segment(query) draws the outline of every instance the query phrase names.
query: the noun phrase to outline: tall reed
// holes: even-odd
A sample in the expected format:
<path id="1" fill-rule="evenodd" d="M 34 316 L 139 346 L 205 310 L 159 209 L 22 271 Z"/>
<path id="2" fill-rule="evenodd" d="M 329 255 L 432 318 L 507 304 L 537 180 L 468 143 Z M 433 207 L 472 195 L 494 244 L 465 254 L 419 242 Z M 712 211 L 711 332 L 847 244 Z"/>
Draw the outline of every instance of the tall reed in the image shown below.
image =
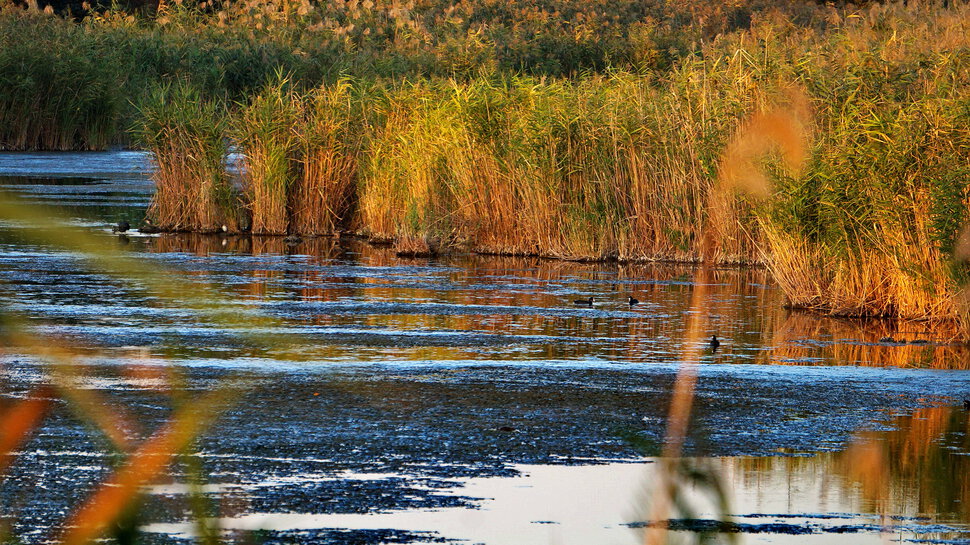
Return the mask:
<path id="1" fill-rule="evenodd" d="M 161 229 L 175 231 L 209 231 L 238 229 L 238 192 L 233 186 L 225 168 L 227 120 L 223 107 L 215 102 L 204 99 L 196 88 L 183 83 L 158 85 L 140 108 L 141 120 L 134 131 L 142 145 L 153 153 L 153 159 L 157 167 L 153 175 L 156 188 L 147 216 Z"/>
<path id="2" fill-rule="evenodd" d="M 251 229 L 254 234 L 287 234 L 290 224 L 290 192 L 300 175 L 297 154 L 299 143 L 296 127 L 301 109 L 301 98 L 286 78 L 279 77 L 276 81 L 265 86 L 262 91 L 240 110 L 236 124 L 237 137 L 245 158 L 244 191 L 252 219 Z"/>
<path id="3" fill-rule="evenodd" d="M 302 112 L 296 127 L 300 173 L 290 192 L 291 227 L 294 232 L 305 234 L 333 234 L 346 227 L 354 200 L 354 192 L 357 178 L 358 158 L 366 128 L 358 111 L 362 105 L 354 93 L 352 82 L 342 79 L 335 85 L 322 87 L 303 101 Z"/>
<path id="4" fill-rule="evenodd" d="M 360 223 L 372 234 L 393 238 L 403 233 L 449 241 L 481 251 L 580 258 L 664 259 L 699 260 L 700 236 L 706 217 L 704 205 L 713 185 L 714 163 L 726 129 L 739 105 L 725 110 L 720 119 L 699 118 L 689 111 L 695 100 L 714 102 L 713 92 L 690 86 L 686 75 L 675 93 L 663 94 L 645 79 L 626 73 L 591 78 L 578 82 L 543 82 L 528 78 L 484 78 L 474 82 L 432 81 L 387 88 L 386 124 L 368 140 L 360 187 Z M 748 233 L 732 223 L 721 230 L 734 229 L 731 242 L 722 244 L 721 260 L 752 260 L 759 254 Z M 741 105 L 745 98 L 736 92 L 729 98 Z"/>
<path id="5" fill-rule="evenodd" d="M 970 161 L 970 7 L 964 4 L 952 8 L 888 6 L 871 8 L 861 20 L 815 48 L 778 61 L 806 67 L 800 77 L 816 95 L 816 145 L 806 175 L 796 178 L 778 176 L 774 205 L 760 216 L 768 234 L 765 247 L 770 267 L 792 304 L 837 314 L 891 316 L 913 319 L 962 319 L 969 314 L 957 297 L 966 281 L 966 268 L 952 257 L 957 236 L 968 220 Z"/>
<path id="6" fill-rule="evenodd" d="M 122 57 L 105 44 L 98 34 L 52 15 L 23 12 L 0 6 L 0 150 L 79 150 L 102 149 L 117 139 L 116 129 L 121 111 L 128 106 L 123 92 L 127 78 Z"/>

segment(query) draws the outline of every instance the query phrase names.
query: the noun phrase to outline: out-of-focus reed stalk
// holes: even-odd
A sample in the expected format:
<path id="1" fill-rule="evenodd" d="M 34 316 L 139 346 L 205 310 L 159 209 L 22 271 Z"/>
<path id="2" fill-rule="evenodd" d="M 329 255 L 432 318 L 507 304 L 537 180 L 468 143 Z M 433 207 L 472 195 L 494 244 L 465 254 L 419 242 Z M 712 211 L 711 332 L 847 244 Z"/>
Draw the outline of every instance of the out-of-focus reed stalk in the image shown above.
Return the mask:
<path id="1" fill-rule="evenodd" d="M 757 162 L 774 150 L 781 150 L 782 165 L 793 175 L 798 176 L 804 168 L 809 142 L 806 128 L 809 113 L 805 108 L 805 95 L 803 90 L 793 87 L 788 90 L 786 105 L 776 105 L 753 115 L 741 125 L 727 146 L 721 158 L 716 192 L 711 193 L 711 207 L 718 207 L 720 203 L 729 202 L 738 191 L 753 200 L 765 200 L 771 193 L 769 183 Z M 687 436 L 699 364 L 704 347 L 708 308 L 707 287 L 710 282 L 710 259 L 704 259 L 694 276 L 693 290 L 684 343 L 673 391 L 658 474 L 660 480 L 653 495 L 644 541 L 648 545 L 664 545 L 667 541 L 667 527 L 678 486 L 683 485 L 678 480 L 678 468 Z M 718 223 L 714 223 L 703 233 L 704 247 L 707 252 L 715 251 Z M 722 207 L 718 213 L 726 214 Z"/>

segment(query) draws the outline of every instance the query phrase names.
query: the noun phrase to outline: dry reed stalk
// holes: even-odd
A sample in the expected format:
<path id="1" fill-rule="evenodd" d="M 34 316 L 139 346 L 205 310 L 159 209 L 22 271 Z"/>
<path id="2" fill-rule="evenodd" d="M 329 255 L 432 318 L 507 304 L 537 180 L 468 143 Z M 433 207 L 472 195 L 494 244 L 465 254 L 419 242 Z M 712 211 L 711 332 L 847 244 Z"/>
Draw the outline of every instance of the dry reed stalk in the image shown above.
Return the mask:
<path id="1" fill-rule="evenodd" d="M 131 455 L 124 465 L 96 490 L 86 503 L 74 512 L 67 524 L 62 540 L 67 545 L 85 545 L 93 541 L 120 517 L 147 485 L 152 484 L 161 476 L 177 454 L 190 446 L 191 442 L 219 416 L 222 408 L 238 392 L 228 387 L 223 387 L 204 396 L 193 405 L 180 411 L 164 428 L 142 443 Z"/>
<path id="2" fill-rule="evenodd" d="M 294 232 L 302 234 L 333 234 L 340 230 L 348 218 L 354 198 L 361 144 L 363 139 L 362 128 L 353 118 L 351 88 L 349 82 L 343 81 L 330 88 L 325 87 L 317 90 L 304 103 L 298 133 L 301 173 L 290 193 L 291 226 Z"/>
<path id="3" fill-rule="evenodd" d="M 237 230 L 237 205 L 233 188 L 225 169 L 227 150 L 225 142 L 225 116 L 221 108 L 214 102 L 203 100 L 197 89 L 181 83 L 174 85 L 164 85 L 154 88 L 141 111 L 142 119 L 135 132 L 143 145 L 153 152 L 153 160 L 157 167 L 153 177 L 157 189 L 147 214 L 160 229 L 171 231 L 196 231 Z"/>
<path id="4" fill-rule="evenodd" d="M 661 460 L 660 483 L 653 497 L 649 519 L 652 523 L 645 532 L 644 541 L 647 545 L 661 545 L 667 542 L 667 524 L 676 491 L 676 461 L 682 454 L 694 397 L 694 390 L 697 378 L 697 367 L 702 351 L 702 332 L 706 330 L 707 287 L 710 281 L 709 264 L 712 260 L 705 255 L 704 265 L 695 273 L 690 312 L 670 409 Z M 768 192 L 767 184 L 760 186 L 750 182 L 760 180 L 763 175 L 746 173 L 745 169 L 756 169 L 754 160 L 776 145 L 782 147 L 786 166 L 794 171 L 799 170 L 804 161 L 807 146 L 802 120 L 775 108 L 770 114 L 756 115 L 743 124 L 723 153 L 718 174 L 718 186 L 723 190 L 721 195 L 710 194 L 715 198 L 723 198 L 723 191 L 737 188 L 746 191 L 752 199 L 764 198 Z M 714 225 L 704 224 L 701 238 L 705 254 L 712 255 L 714 242 L 711 237 L 717 233 Z"/>
<path id="5" fill-rule="evenodd" d="M 461 144 L 462 152 L 448 158 L 450 170 L 454 173 L 457 208 L 455 212 L 456 236 L 481 252 L 499 254 L 519 254 L 536 252 L 537 243 L 529 240 L 535 237 L 529 230 L 520 228 L 523 216 L 529 213 L 521 206 L 516 195 L 515 183 L 502 168 L 494 153 L 487 146 L 470 140 L 467 136 Z"/>
<path id="6" fill-rule="evenodd" d="M 372 238 L 382 240 L 393 240 L 397 234 L 399 222 L 403 221 L 406 211 L 407 201 L 402 196 L 404 192 L 399 179 L 399 164 L 391 161 L 404 153 L 401 140 L 408 130 L 411 122 L 411 113 L 403 105 L 392 103 L 385 115 L 385 123 L 371 140 L 371 146 L 366 157 L 366 171 L 360 179 L 358 209 L 358 222 L 363 230 Z"/>
<path id="7" fill-rule="evenodd" d="M 147 214 L 161 230 L 172 231 L 214 232 L 222 229 L 223 224 L 229 230 L 236 231 L 236 215 L 227 210 L 228 206 L 220 206 L 218 195 L 229 191 L 229 182 L 221 168 L 215 170 L 212 164 L 204 158 L 208 150 L 201 149 L 199 144 L 184 146 L 171 145 L 164 149 L 154 149 L 154 160 L 157 168 L 152 177 L 157 187 Z"/>
<path id="8" fill-rule="evenodd" d="M 340 231 L 352 203 L 357 166 L 357 158 L 326 147 L 305 151 L 302 157 L 302 177 L 298 180 L 290 194 L 291 228 L 293 232 L 301 234 L 334 234 Z"/>
<path id="9" fill-rule="evenodd" d="M 299 177 L 299 149 L 296 130 L 304 99 L 293 91 L 288 80 L 280 75 L 275 83 L 267 85 L 243 110 L 238 119 L 238 136 L 245 155 L 244 193 L 252 216 L 251 231 L 255 234 L 285 234 L 289 231 L 290 216 L 289 205 L 291 188 Z"/>

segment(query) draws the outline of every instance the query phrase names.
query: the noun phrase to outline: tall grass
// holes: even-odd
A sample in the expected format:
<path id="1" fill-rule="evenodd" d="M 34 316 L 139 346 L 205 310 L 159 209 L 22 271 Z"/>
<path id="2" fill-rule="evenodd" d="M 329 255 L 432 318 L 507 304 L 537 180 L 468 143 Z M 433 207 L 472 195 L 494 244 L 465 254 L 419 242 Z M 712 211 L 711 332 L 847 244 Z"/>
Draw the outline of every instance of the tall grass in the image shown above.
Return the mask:
<path id="1" fill-rule="evenodd" d="M 0 111 L 4 111 L 1 145 L 9 149 L 102 149 L 111 143 L 128 143 L 122 128 L 129 124 L 146 89 L 161 82 L 183 79 L 205 90 L 209 97 L 244 102 L 280 69 L 303 89 L 334 83 L 345 75 L 366 78 L 453 78 L 466 82 L 483 74 L 570 78 L 617 69 L 641 73 L 664 73 L 685 57 L 700 54 L 700 45 L 719 34 L 745 28 L 754 18 L 777 12 L 796 25 L 825 25 L 835 8 L 807 6 L 802 2 L 757 0 L 733 7 L 711 0 L 680 3 L 667 2 L 562 0 L 554 2 L 517 0 L 499 5 L 489 1 L 332 2 L 252 0 L 241 2 L 162 2 L 156 14 L 141 9 L 127 14 L 114 3 L 91 3 L 114 8 L 88 10 L 83 20 L 33 12 L 7 0 L 0 5 Z"/>
<path id="2" fill-rule="evenodd" d="M 964 4 L 949 10 L 909 8 L 901 6 L 873 7 L 863 18 L 816 48 L 787 61 L 805 67 L 800 77 L 816 97 L 816 144 L 806 174 L 797 178 L 778 176 L 774 204 L 760 216 L 767 233 L 765 249 L 770 267 L 792 304 L 838 314 L 893 316 L 914 319 L 966 319 L 957 296 L 966 280 L 965 267 L 954 259 L 955 240 L 968 219 L 970 164 L 970 11 Z"/>
<path id="3" fill-rule="evenodd" d="M 449 81 L 411 83 L 389 90 L 385 125 L 368 141 L 361 175 L 360 218 L 366 232 L 383 237 L 418 235 L 466 246 L 479 251 L 578 258 L 663 259 L 696 260 L 705 213 L 703 207 L 713 185 L 712 176 L 723 129 L 714 129 L 716 122 L 732 125 L 730 109 L 719 119 L 696 119 L 687 114 L 695 100 L 712 100 L 703 89 L 691 85 L 689 76 L 673 81 L 665 94 L 644 78 L 620 73 L 607 77 L 591 77 L 579 82 L 545 82 L 529 78 L 482 79 L 465 84 Z M 740 231 L 721 249 L 722 260 L 753 260 L 757 254 L 749 236 Z M 731 96 L 740 104 L 744 96 Z"/>
<path id="4" fill-rule="evenodd" d="M 334 234 L 346 227 L 355 201 L 355 186 L 357 181 L 358 157 L 366 128 L 366 117 L 353 111 L 361 106 L 361 101 L 353 95 L 354 90 L 351 81 L 343 80 L 332 86 L 326 86 L 303 100 L 302 115 L 296 130 L 299 150 L 300 174 L 290 194 L 291 223 L 293 231 L 304 234 Z"/>
<path id="5" fill-rule="evenodd" d="M 244 175 L 244 190 L 252 218 L 252 232 L 256 234 L 287 234 L 290 223 L 289 200 L 291 191 L 299 176 L 299 165 L 296 155 L 299 143 L 295 129 L 301 108 L 301 99 L 282 76 L 278 81 L 267 86 L 242 109 L 236 124 L 237 135 L 246 159 L 246 171 Z"/>
<path id="6" fill-rule="evenodd" d="M 228 151 L 226 141 L 226 114 L 219 104 L 203 99 L 194 87 L 180 83 L 175 85 L 163 85 L 156 88 L 153 95 L 142 105 L 141 120 L 135 132 L 143 146 L 152 151 L 156 169 L 153 176 L 157 188 L 146 216 L 160 229 L 172 231 L 237 231 L 239 222 L 239 197 L 224 167 Z"/>
<path id="7" fill-rule="evenodd" d="M 125 75 L 120 84 L 167 78 L 179 72 L 217 96 L 242 103 L 233 114 L 231 129 L 247 158 L 246 201 L 257 233 L 326 234 L 349 228 L 376 238 L 396 240 L 401 251 L 420 254 L 447 248 L 580 259 L 766 262 L 794 305 L 841 314 L 970 320 L 961 292 L 967 269 L 953 254 L 958 232 L 967 223 L 970 96 L 970 8 L 966 5 L 873 5 L 852 13 L 828 7 L 774 10 L 752 9 L 739 25 L 715 24 L 742 16 L 693 2 L 688 12 L 714 18 L 690 24 L 673 6 L 648 29 L 641 9 L 626 2 L 614 7 L 622 30 L 599 26 L 620 62 L 608 68 L 578 35 L 571 45 L 545 59 L 525 60 L 514 35 L 544 20 L 538 13 L 493 44 L 457 13 L 507 20 L 471 4 L 439 12 L 434 2 L 401 11 L 378 5 L 317 6 L 297 2 L 282 11 L 255 1 L 208 14 L 174 6 L 143 27 L 104 18 L 80 29 L 34 15 L 30 23 L 68 42 L 103 39 L 137 52 L 153 69 Z M 5 138 L 10 148 L 101 141 L 78 133 L 33 128 Z M 804 88 L 805 101 L 798 128 L 780 132 L 771 110 L 791 88 Z M 200 220 L 187 220 L 187 204 L 171 199 L 169 228 L 212 229 L 214 213 L 199 205 Z M 734 185 L 717 182 L 721 168 L 760 173 L 761 198 L 751 199 Z M 803 170 L 780 169 L 787 143 L 814 141 Z M 45 115 L 28 115 L 31 106 L 18 103 L 0 111 L 24 116 L 3 125 L 10 133 Z M 439 22 L 474 32 L 438 51 L 414 36 L 457 40 Z M 290 83 L 264 85 L 269 64 L 285 69 Z M 689 36 L 695 45 L 678 44 L 672 57 L 652 53 Z M 745 159 L 732 167 L 720 159 L 729 148 Z M 597 20 L 584 6 L 562 17 Z M 635 43 L 648 48 L 638 57 L 625 48 Z M 571 74 L 570 78 L 533 77 L 528 74 Z M 364 77 L 336 79 L 348 71 Z M 444 73 L 428 67 L 450 65 Z"/>
<path id="8" fill-rule="evenodd" d="M 29 150 L 34 149 L 67 150 L 103 149 L 118 137 L 116 130 L 121 112 L 128 106 L 120 90 L 124 88 L 127 76 L 120 59 L 101 36 L 92 35 L 86 27 L 74 25 L 52 15 L 14 11 L 0 6 L 0 150 Z"/>

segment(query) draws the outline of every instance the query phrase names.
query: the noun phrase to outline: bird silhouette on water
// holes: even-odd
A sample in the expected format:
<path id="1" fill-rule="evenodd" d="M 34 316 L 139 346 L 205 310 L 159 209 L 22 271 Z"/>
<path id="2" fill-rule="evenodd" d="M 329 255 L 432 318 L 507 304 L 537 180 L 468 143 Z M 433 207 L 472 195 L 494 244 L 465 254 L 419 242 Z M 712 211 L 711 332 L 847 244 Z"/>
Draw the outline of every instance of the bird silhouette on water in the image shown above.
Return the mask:
<path id="1" fill-rule="evenodd" d="M 574 304 L 576 305 L 580 305 L 592 307 L 593 301 L 593 297 L 591 296 L 587 299 L 582 299 L 574 300 Z"/>
<path id="2" fill-rule="evenodd" d="M 124 233 L 130 229 L 130 225 L 128 221 L 124 220 L 120 220 L 113 228 L 113 232 Z"/>
<path id="3" fill-rule="evenodd" d="M 712 351 L 716 351 L 718 347 L 719 347 L 721 343 L 720 342 L 717 338 L 716 335 L 712 335 L 712 336 L 709 342 L 709 346 L 711 347 Z"/>
<path id="4" fill-rule="evenodd" d="M 638 304 L 640 301 L 632 296 L 629 296 L 629 304 L 631 307 Z"/>

